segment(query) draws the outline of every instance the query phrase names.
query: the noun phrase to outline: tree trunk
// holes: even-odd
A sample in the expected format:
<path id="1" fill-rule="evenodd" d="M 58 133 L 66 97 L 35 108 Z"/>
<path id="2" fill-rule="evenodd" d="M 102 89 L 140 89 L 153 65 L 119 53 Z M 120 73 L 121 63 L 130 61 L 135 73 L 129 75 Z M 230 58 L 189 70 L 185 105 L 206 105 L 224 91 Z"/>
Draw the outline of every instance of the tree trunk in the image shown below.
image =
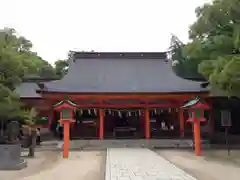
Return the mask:
<path id="1" fill-rule="evenodd" d="M 35 156 L 35 152 L 36 142 L 36 130 L 35 129 L 31 129 L 30 139 L 29 154 L 28 156 L 33 157 Z"/>

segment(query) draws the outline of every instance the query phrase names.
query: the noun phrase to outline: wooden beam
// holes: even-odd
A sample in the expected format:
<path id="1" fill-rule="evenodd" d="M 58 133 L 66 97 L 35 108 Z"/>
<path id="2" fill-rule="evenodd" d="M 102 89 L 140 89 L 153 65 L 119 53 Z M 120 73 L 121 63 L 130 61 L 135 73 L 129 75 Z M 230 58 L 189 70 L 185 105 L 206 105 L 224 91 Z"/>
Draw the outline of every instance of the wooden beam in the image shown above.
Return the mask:
<path id="1" fill-rule="evenodd" d="M 187 100 L 197 97 L 195 96 L 199 96 L 203 98 L 208 96 L 208 94 L 206 93 L 185 93 L 187 94 L 180 93 L 176 94 L 178 93 L 170 94 L 172 93 L 156 94 L 150 94 L 152 93 L 146 94 L 69 94 L 51 93 L 53 94 L 48 93 L 46 94 L 42 94 L 43 98 L 46 99 L 59 100 L 64 99 L 64 98 L 67 94 L 72 101 L 83 99 L 96 100 L 103 100 L 122 99 L 129 99 L 127 100 L 133 99 L 137 99 L 149 101 L 150 100 L 166 99 L 181 100 Z"/>
<path id="2" fill-rule="evenodd" d="M 80 108 L 163 108 L 176 107 L 179 105 L 175 104 L 147 104 L 149 105 L 142 104 L 111 104 L 113 105 L 105 104 L 78 104 L 77 107 Z"/>

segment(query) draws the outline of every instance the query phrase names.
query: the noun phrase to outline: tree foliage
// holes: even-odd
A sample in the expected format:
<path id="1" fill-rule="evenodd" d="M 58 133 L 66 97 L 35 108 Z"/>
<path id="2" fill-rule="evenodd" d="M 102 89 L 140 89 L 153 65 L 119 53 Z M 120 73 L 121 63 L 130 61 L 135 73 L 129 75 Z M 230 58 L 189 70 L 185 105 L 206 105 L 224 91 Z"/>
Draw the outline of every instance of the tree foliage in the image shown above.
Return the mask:
<path id="1" fill-rule="evenodd" d="M 8 118 L 19 117 L 23 115 L 23 111 L 22 113 L 21 108 L 22 105 L 20 101 L 19 102 L 19 97 L 8 88 L 1 84 L 0 85 L 0 120 L 2 120 Z"/>
<path id="2" fill-rule="evenodd" d="M 61 78 L 62 76 L 63 78 L 64 74 L 65 76 L 68 70 L 68 66 L 69 66 L 68 60 L 59 60 L 55 62 L 55 69 L 57 76 Z"/>
<path id="3" fill-rule="evenodd" d="M 5 28 L 0 31 L 0 119 L 7 119 L 15 116 L 25 116 L 21 109 L 20 99 L 17 94 L 14 93 L 15 87 L 22 81 L 23 77 L 30 75 L 36 75 L 44 77 L 48 77 L 50 78 L 56 76 L 55 70 L 48 62 L 44 60 L 39 56 L 35 52 L 31 51 L 33 45 L 29 40 L 22 36 L 17 36 L 16 30 L 9 28 Z"/>
<path id="4" fill-rule="evenodd" d="M 176 74 L 176 75 L 185 79 L 194 80 L 199 81 L 204 80 L 203 76 L 199 74 L 196 70 L 198 66 L 199 62 L 200 61 L 193 61 L 187 57 L 184 56 L 184 50 L 185 44 L 179 40 L 176 36 L 172 36 L 171 43 L 170 51 L 171 51 L 172 66 L 173 70 Z"/>
<path id="5" fill-rule="evenodd" d="M 190 43 L 181 46 L 181 50 L 182 54 L 181 59 L 190 61 L 189 68 L 194 68 L 195 74 L 201 73 L 209 82 L 210 86 L 214 92 L 221 92 L 225 95 L 230 96 L 240 96 L 240 83 L 239 79 L 240 61 L 240 0 L 215 0 L 211 3 L 208 3 L 196 9 L 197 20 L 191 25 L 189 32 Z M 195 68 L 192 64 L 196 64 Z"/>

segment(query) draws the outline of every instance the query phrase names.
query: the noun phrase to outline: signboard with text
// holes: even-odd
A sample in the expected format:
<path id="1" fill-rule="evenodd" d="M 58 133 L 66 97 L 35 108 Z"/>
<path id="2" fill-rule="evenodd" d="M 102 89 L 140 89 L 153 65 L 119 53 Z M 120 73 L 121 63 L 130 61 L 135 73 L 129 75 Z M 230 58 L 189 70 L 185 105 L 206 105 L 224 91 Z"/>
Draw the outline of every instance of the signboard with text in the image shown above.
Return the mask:
<path id="1" fill-rule="evenodd" d="M 231 127 L 232 126 L 231 117 L 231 112 L 227 110 L 222 110 L 221 113 L 221 126 L 227 127 Z"/>

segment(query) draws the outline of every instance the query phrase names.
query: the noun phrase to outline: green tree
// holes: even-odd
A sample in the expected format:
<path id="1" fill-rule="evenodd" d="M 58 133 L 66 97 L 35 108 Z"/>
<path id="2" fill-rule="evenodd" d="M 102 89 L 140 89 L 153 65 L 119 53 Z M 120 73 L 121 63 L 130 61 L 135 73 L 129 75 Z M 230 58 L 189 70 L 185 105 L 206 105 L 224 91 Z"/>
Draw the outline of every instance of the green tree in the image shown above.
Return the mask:
<path id="1" fill-rule="evenodd" d="M 62 76 L 63 78 L 64 74 L 65 76 L 68 70 L 69 65 L 68 60 L 59 60 L 55 62 L 55 69 L 57 76 L 61 78 Z"/>
<path id="2" fill-rule="evenodd" d="M 184 52 L 184 48 L 186 45 L 182 42 L 175 36 L 172 36 L 170 50 L 171 54 L 170 52 L 172 62 L 172 66 L 173 70 L 176 74 L 178 76 L 185 79 L 200 81 L 204 81 L 205 80 L 203 76 L 195 70 L 198 68 L 199 61 L 194 61 L 185 56 Z"/>
<path id="3" fill-rule="evenodd" d="M 19 54 L 18 52 L 16 44 L 17 44 L 16 39 L 11 35 L 15 32 L 14 31 L 13 29 L 5 29 L 1 31 L 0 32 L 0 83 L 9 88 L 12 90 L 14 89 L 15 85 L 21 82 L 21 77 L 23 77 L 26 69 L 24 67 L 21 61 L 20 62 L 21 56 L 20 52 Z"/>
<path id="4" fill-rule="evenodd" d="M 240 96 L 239 88 L 240 88 L 239 74 L 240 70 L 239 60 L 240 50 L 240 0 L 215 0 L 211 3 L 208 3 L 196 9 L 197 20 L 192 25 L 189 31 L 189 35 L 191 42 L 181 47 L 183 58 L 195 63 L 195 72 L 200 73 L 208 80 L 213 93 L 229 96 Z M 189 65 L 190 67 L 194 66 Z"/>
<path id="5" fill-rule="evenodd" d="M 20 117 L 26 117 L 26 112 L 23 111 L 21 107 L 23 106 L 18 95 L 14 93 L 15 87 L 21 83 L 22 79 L 29 74 L 32 75 L 40 75 L 45 77 L 49 77 L 56 76 L 55 69 L 46 61 L 37 55 L 37 53 L 31 51 L 32 43 L 23 36 L 17 36 L 16 31 L 10 28 L 5 28 L 0 31 L 0 119 L 2 122 L 11 118 Z"/>
<path id="6" fill-rule="evenodd" d="M 22 116 L 23 114 L 21 110 L 22 103 L 19 100 L 19 96 L 16 95 L 18 94 L 13 93 L 10 89 L 1 84 L 0 85 L 0 110 L 1 108 L 0 115 L 0 119 L 2 120 L 4 118 L 11 118 L 19 116 Z"/>
<path id="7" fill-rule="evenodd" d="M 42 66 L 39 70 L 38 74 L 40 77 L 47 78 L 57 78 L 57 75 L 54 68 L 49 64 L 46 64 Z"/>
<path id="8" fill-rule="evenodd" d="M 32 45 L 31 41 L 27 40 L 25 37 L 21 36 L 17 36 L 15 30 L 10 28 L 5 28 L 2 30 L 0 30 L 0 53 L 1 57 L 0 58 L 2 64 L 4 60 L 5 62 L 2 66 L 0 65 L 1 68 L 10 67 L 10 65 L 12 69 L 16 69 L 16 70 L 11 72 L 17 76 L 14 77 L 19 77 L 20 79 L 25 75 L 26 77 L 29 73 L 31 75 L 35 74 L 33 75 L 45 76 L 43 77 L 49 76 L 49 78 L 57 76 L 56 75 L 55 70 L 48 62 L 44 60 L 34 52 L 31 51 L 33 45 Z M 8 65 L 4 65 L 7 63 L 8 63 Z M 18 72 L 14 72 L 17 70 L 18 70 Z"/>
<path id="9" fill-rule="evenodd" d="M 29 148 L 29 152 L 28 156 L 33 157 L 35 156 L 36 139 L 37 133 L 38 131 L 36 127 L 33 126 L 36 124 L 36 118 L 38 113 L 37 112 L 35 108 L 31 108 L 30 110 L 26 112 L 25 119 L 26 119 L 25 121 L 26 125 L 24 127 L 28 132 L 28 134 L 30 142 Z"/>

